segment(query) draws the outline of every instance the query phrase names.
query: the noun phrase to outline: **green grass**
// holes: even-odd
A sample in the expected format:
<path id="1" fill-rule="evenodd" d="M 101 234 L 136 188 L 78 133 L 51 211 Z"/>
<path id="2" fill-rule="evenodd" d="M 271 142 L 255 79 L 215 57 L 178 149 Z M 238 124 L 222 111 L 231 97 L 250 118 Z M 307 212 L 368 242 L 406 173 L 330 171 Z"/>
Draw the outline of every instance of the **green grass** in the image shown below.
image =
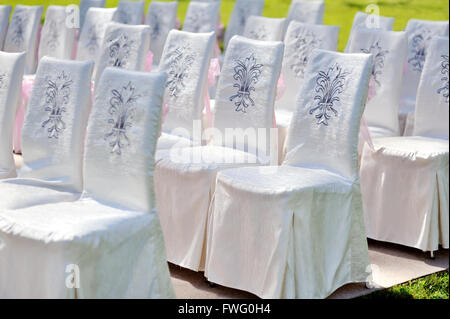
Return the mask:
<path id="1" fill-rule="evenodd" d="M 380 14 L 386 16 L 391 16 L 396 18 L 394 26 L 394 30 L 403 30 L 408 20 L 412 18 L 420 19 L 439 20 L 449 20 L 449 0 L 327 0 L 324 21 L 325 24 L 341 26 L 341 30 L 339 42 L 339 50 L 343 50 L 347 41 L 350 31 L 354 14 L 358 11 L 364 11 L 368 4 L 374 3 L 380 7 Z M 285 17 L 291 0 L 266 0 L 265 8 L 263 14 L 269 17 Z M 40 4 L 46 6 L 51 4 L 66 5 L 73 3 L 78 3 L 78 0 L 0 0 L 0 4 L 18 4 L 35 5 Z M 221 15 L 222 22 L 226 25 L 229 19 L 235 0 L 222 0 Z M 179 0 L 179 5 L 178 16 L 182 22 L 189 2 L 188 0 Z M 119 0 L 106 0 L 106 7 L 112 7 L 116 6 Z M 146 0 L 147 7 L 151 0 Z"/>
<path id="2" fill-rule="evenodd" d="M 384 290 L 377 291 L 361 298 L 366 299 L 387 299 L 385 298 L 394 299 L 449 299 L 449 272 L 443 272 L 434 274 L 421 278 Z"/>

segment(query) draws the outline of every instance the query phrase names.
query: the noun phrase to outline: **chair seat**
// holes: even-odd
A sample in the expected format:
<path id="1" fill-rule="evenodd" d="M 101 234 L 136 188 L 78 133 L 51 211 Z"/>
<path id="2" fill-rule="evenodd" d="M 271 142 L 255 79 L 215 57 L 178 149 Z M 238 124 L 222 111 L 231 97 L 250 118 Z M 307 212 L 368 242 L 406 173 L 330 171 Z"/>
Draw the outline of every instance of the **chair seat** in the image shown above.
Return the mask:
<path id="1" fill-rule="evenodd" d="M 158 137 L 157 148 L 158 150 L 171 149 L 169 148 L 175 147 L 179 148 L 184 147 L 188 147 L 192 145 L 192 141 L 189 139 L 179 136 L 163 132 L 159 138 Z"/>
<path id="2" fill-rule="evenodd" d="M 406 156 L 412 159 L 419 158 L 427 158 L 440 156 L 449 152 L 449 145 L 448 140 L 414 136 L 408 137 L 387 137 L 374 139 L 373 143 L 376 150 L 381 150 L 393 154 L 397 154 L 401 156 Z"/>

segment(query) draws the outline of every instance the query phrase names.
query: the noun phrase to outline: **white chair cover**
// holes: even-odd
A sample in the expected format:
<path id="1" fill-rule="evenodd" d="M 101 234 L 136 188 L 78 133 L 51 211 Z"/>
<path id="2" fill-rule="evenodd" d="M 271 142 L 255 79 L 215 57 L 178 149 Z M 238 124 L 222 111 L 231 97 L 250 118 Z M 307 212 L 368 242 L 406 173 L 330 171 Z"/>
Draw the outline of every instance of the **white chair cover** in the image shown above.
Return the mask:
<path id="1" fill-rule="evenodd" d="M 159 130 L 162 98 L 166 75 L 159 73 L 141 73 L 109 68 L 103 74 L 98 88 L 95 104 L 89 122 L 86 144 L 85 169 L 86 191 L 82 199 L 71 203 L 57 203 L 0 212 L 0 233 L 3 243 L 0 253 L 0 297 L 51 298 L 165 298 L 174 297 L 165 256 L 162 233 L 152 199 L 152 172 L 154 164 L 154 153 Z M 33 267 L 29 267 L 27 260 L 33 261 Z"/>
<path id="2" fill-rule="evenodd" d="M 251 16 L 261 16 L 263 11 L 264 5 L 265 0 L 236 0 L 235 4 L 233 8 L 229 22 L 225 32 L 224 41 L 225 48 L 227 45 L 231 38 L 235 35 L 243 35 L 247 20 Z"/>
<path id="3" fill-rule="evenodd" d="M 21 52 L 26 51 L 26 64 L 24 74 L 34 74 L 36 70 L 37 62 L 38 30 L 39 31 L 40 20 L 43 12 L 43 6 L 32 6 L 16 5 L 13 13 L 4 44 L 4 51 L 9 52 Z"/>
<path id="4" fill-rule="evenodd" d="M 10 5 L 0 5 L 0 50 L 3 50 L 4 41 L 5 39 L 8 27 L 10 15 L 12 10 L 12 6 Z"/>
<path id="5" fill-rule="evenodd" d="M 13 209 L 53 202 L 77 200 L 82 190 L 82 161 L 86 127 L 91 105 L 91 98 L 90 81 L 94 62 L 84 62 L 61 60 L 48 57 L 44 57 L 39 64 L 33 88 L 30 97 L 26 115 L 22 130 L 22 142 L 23 162 L 22 169 L 18 172 L 19 178 L 5 180 L 0 183 L 0 212 L 4 209 Z"/>
<path id="6" fill-rule="evenodd" d="M 361 27 L 372 29 L 379 29 L 388 31 L 392 31 L 395 19 L 391 17 L 386 17 L 378 15 L 363 13 L 365 12 L 357 12 L 354 17 L 352 27 L 344 52 L 348 52 L 352 41 L 354 30 Z"/>
<path id="7" fill-rule="evenodd" d="M 285 28 L 286 19 L 282 18 L 271 18 L 259 16 L 250 16 L 247 20 L 243 35 L 244 36 L 250 39 L 265 41 L 282 41 Z"/>
<path id="8" fill-rule="evenodd" d="M 399 112 L 400 112 L 400 118 L 401 126 L 405 127 L 406 118 L 408 113 L 413 113 L 415 106 L 418 85 L 426 56 L 430 40 L 435 36 L 448 36 L 449 32 L 449 21 L 436 21 L 420 20 L 410 19 L 405 30 L 408 35 L 408 53 L 406 71 L 403 83 L 402 94 Z"/>
<path id="9" fill-rule="evenodd" d="M 203 2 L 191 1 L 188 6 L 182 30 L 185 31 L 197 33 L 202 33 L 216 31 L 219 19 L 220 6 L 220 2 L 216 1 L 207 2 Z"/>
<path id="10" fill-rule="evenodd" d="M 357 148 L 360 120 L 364 109 L 373 57 L 362 54 L 351 55 L 320 50 L 315 50 L 310 57 L 287 140 L 287 157 L 282 166 L 232 169 L 221 171 L 218 176 L 208 227 L 207 255 L 205 275 L 211 282 L 248 291 L 263 298 L 325 298 L 345 283 L 366 281 L 366 268 L 369 263 L 358 177 Z"/>
<path id="11" fill-rule="evenodd" d="M 168 260 L 173 263 L 197 271 L 204 268 L 205 252 L 205 238 L 207 219 L 207 213 L 214 192 L 215 178 L 218 171 L 225 168 L 268 164 L 265 151 L 267 147 L 263 142 L 256 146 L 252 140 L 245 143 L 244 136 L 260 128 L 263 132 L 259 138 L 273 126 L 273 108 L 276 92 L 276 86 L 281 66 L 284 45 L 280 42 L 264 42 L 235 36 L 229 43 L 217 88 L 217 93 L 214 122 L 214 130 L 226 138 L 224 140 L 212 139 L 210 145 L 158 151 L 155 173 L 155 189 L 159 214 L 165 238 Z M 231 129 L 236 129 L 236 135 L 225 132 Z M 236 141 L 232 141 L 234 136 L 236 136 Z"/>
<path id="12" fill-rule="evenodd" d="M 111 22 L 116 11 L 116 8 L 90 8 L 86 14 L 84 25 L 79 36 L 76 59 L 82 61 L 87 60 L 98 61 L 101 50 L 101 46 L 103 42 L 107 25 Z"/>
<path id="13" fill-rule="evenodd" d="M 132 1 L 120 0 L 113 20 L 119 23 L 131 25 L 138 25 L 142 24 L 144 20 L 145 8 L 145 1 Z"/>
<path id="14" fill-rule="evenodd" d="M 166 72 L 168 75 L 164 97 L 164 102 L 167 106 L 169 110 L 165 117 L 162 129 L 163 133 L 158 141 L 158 149 L 167 149 L 180 146 L 179 142 L 181 142 L 181 146 L 186 146 L 186 139 L 191 140 L 194 138 L 193 121 L 197 121 L 201 122 L 204 105 L 204 98 L 207 88 L 207 77 L 215 39 L 215 33 L 192 33 L 183 31 L 173 30 L 169 34 L 164 50 L 159 68 L 159 71 Z M 186 138 L 177 139 L 178 136 Z"/>
<path id="15" fill-rule="evenodd" d="M 80 18 L 79 23 L 80 21 L 80 31 L 82 31 L 86 16 L 87 13 L 89 9 L 93 7 L 104 8 L 105 6 L 105 0 L 81 0 L 80 3 L 79 8 Z"/>
<path id="16" fill-rule="evenodd" d="M 322 24 L 325 8 L 325 2 L 321 0 L 293 0 L 290 5 L 287 17 L 287 24 L 294 20 L 305 23 L 314 24 Z"/>
<path id="17" fill-rule="evenodd" d="M 153 54 L 153 64 L 158 66 L 162 54 L 167 37 L 170 31 L 176 27 L 176 20 L 177 16 L 178 2 L 174 1 L 172 2 L 152 1 L 148 8 L 148 12 L 145 23 L 150 26 L 151 30 L 150 49 Z"/>
<path id="18" fill-rule="evenodd" d="M 94 74 L 95 83 L 97 83 L 103 71 L 107 67 L 112 66 L 129 70 L 144 71 L 146 63 L 146 57 L 149 50 L 150 32 L 150 27 L 142 25 L 127 25 L 111 22 L 106 28 L 105 34 L 98 60 L 96 61 L 95 76 Z"/>
<path id="19" fill-rule="evenodd" d="M 360 27 L 354 30 L 352 43 L 349 48 L 349 52 L 354 53 L 365 53 L 372 54 L 374 58 L 374 65 L 371 80 L 369 87 L 369 96 L 364 115 L 372 137 L 391 136 L 399 136 L 398 107 L 400 100 L 400 95 L 402 86 L 404 62 L 406 58 L 408 42 L 406 32 L 401 32 L 387 31 L 376 29 L 369 29 Z"/>
<path id="20" fill-rule="evenodd" d="M 429 42 L 417 95 L 415 136 L 374 139 L 375 150 L 364 147 L 361 165 L 361 186 L 363 197 L 367 233 L 369 238 L 405 245 L 427 251 L 438 250 L 440 244 L 444 248 L 449 249 L 449 146 L 448 139 L 449 133 L 448 74 L 449 39 L 437 37 Z"/>
<path id="21" fill-rule="evenodd" d="M 13 149 L 13 132 L 15 119 L 17 110 L 21 101 L 22 84 L 22 80 L 25 64 L 25 53 L 8 53 L 0 51 L 0 133 L 0 179 L 15 177 L 16 173 L 15 165 L 12 151 Z"/>
<path id="22" fill-rule="evenodd" d="M 69 60 L 72 58 L 76 35 L 75 28 L 68 28 L 66 25 L 66 6 L 52 6 L 47 7 L 44 25 L 42 29 L 38 54 L 38 61 L 44 56 L 48 56 L 60 59 L 65 59 Z"/>

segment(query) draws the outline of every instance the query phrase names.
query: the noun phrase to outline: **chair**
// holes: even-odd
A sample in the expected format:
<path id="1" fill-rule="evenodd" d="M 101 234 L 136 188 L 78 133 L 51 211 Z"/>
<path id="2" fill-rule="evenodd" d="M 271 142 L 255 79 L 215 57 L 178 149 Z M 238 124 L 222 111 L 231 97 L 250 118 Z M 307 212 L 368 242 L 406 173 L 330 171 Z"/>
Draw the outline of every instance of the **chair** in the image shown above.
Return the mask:
<path id="1" fill-rule="evenodd" d="M 237 0 L 234 5 L 228 25 L 226 29 L 224 39 L 224 44 L 226 48 L 231 38 L 235 35 L 243 35 L 247 20 L 251 16 L 261 16 L 263 11 L 264 5 L 264 0 Z"/>
<path id="2" fill-rule="evenodd" d="M 438 250 L 439 244 L 444 248 L 449 249 L 449 146 L 448 141 L 449 131 L 448 70 L 449 42 L 448 38 L 437 37 L 429 42 L 417 95 L 413 136 L 374 139 L 375 150 L 364 147 L 361 164 L 361 181 L 367 233 L 369 238 L 403 245 L 431 252 Z"/>
<path id="3" fill-rule="evenodd" d="M 369 85 L 369 95 L 365 110 L 364 116 L 372 138 L 391 136 L 400 136 L 398 117 L 398 108 L 403 79 L 403 74 L 404 62 L 406 59 L 408 42 L 406 32 L 400 32 L 388 31 L 377 29 L 369 29 L 360 27 L 354 30 L 352 41 L 348 51 L 351 53 L 365 53 L 372 54 L 374 58 L 374 65 L 372 73 L 371 81 Z"/>
<path id="4" fill-rule="evenodd" d="M 89 118 L 84 161 L 84 190 L 82 198 L 74 202 L 46 204 L 27 208 L 0 212 L 0 234 L 3 244 L 0 254 L 0 296 L 20 298 L 173 298 L 174 294 L 165 257 L 163 238 L 152 196 L 154 156 L 160 123 L 162 98 L 166 76 L 162 73 L 142 73 L 108 67 L 103 74 L 98 86 L 93 110 Z"/>
<path id="5" fill-rule="evenodd" d="M 287 17 L 287 23 L 286 28 L 291 21 L 297 21 L 310 24 L 323 24 L 323 19 L 325 8 L 325 2 L 320 0 L 313 0 L 315 1 L 307 0 L 293 0 L 290 5 Z"/>
<path id="6" fill-rule="evenodd" d="M 5 178 L 16 177 L 16 172 L 13 154 L 13 136 L 14 122 L 17 110 L 21 101 L 22 81 L 23 73 L 25 65 L 25 53 L 8 53 L 0 51 L 0 65 L 2 65 L 0 72 L 0 180 Z"/>
<path id="7" fill-rule="evenodd" d="M 0 181 L 0 212 L 6 209 L 20 208 L 55 201 L 70 201 L 78 198 L 82 190 L 82 160 L 86 126 L 91 104 L 90 80 L 94 62 L 85 62 L 60 60 L 44 56 L 39 64 L 33 88 L 31 93 L 22 131 L 23 166 L 18 173 L 18 178 Z"/>
<path id="8" fill-rule="evenodd" d="M 286 19 L 282 18 L 271 18 L 259 16 L 250 16 L 247 20 L 243 35 L 244 36 L 251 39 L 265 41 L 282 41 L 285 28 Z"/>
<path id="9" fill-rule="evenodd" d="M 364 282 L 367 276 L 366 271 L 369 262 L 358 176 L 357 154 L 358 134 L 366 97 L 373 57 L 362 54 L 344 54 L 317 49 L 311 55 L 305 73 L 304 81 L 297 99 L 297 105 L 288 133 L 286 158 L 281 166 L 271 167 L 247 167 L 224 170 L 218 173 L 213 202 L 210 210 L 207 239 L 207 255 L 205 275 L 211 282 L 251 292 L 262 298 L 325 298 L 338 288 L 350 282 Z"/>
<path id="10" fill-rule="evenodd" d="M 182 30 L 188 32 L 199 33 L 216 32 L 217 28 L 220 10 L 220 2 L 216 1 L 207 2 L 203 2 L 191 1 L 188 6 Z"/>
<path id="11" fill-rule="evenodd" d="M 145 8 L 145 1 L 130 1 L 120 0 L 113 20 L 116 22 L 129 25 L 138 25 L 142 24 L 144 20 Z"/>
<path id="12" fill-rule="evenodd" d="M 158 151 L 156 156 L 157 160 L 155 171 L 155 191 L 160 219 L 165 239 L 168 261 L 186 268 L 198 271 L 204 268 L 205 238 L 208 208 L 211 202 L 217 172 L 225 168 L 252 165 L 265 165 L 269 163 L 269 152 L 273 152 L 272 141 L 268 135 L 273 123 L 273 108 L 283 53 L 283 44 L 279 42 L 264 42 L 235 36 L 229 43 L 218 84 L 213 127 L 203 134 L 209 139 L 209 145 Z"/>
<path id="13" fill-rule="evenodd" d="M 12 6 L 10 5 L 0 5 L 0 51 L 3 50 L 3 47 L 8 27 L 10 15 L 12 10 Z"/>
<path id="14" fill-rule="evenodd" d="M 162 129 L 162 133 L 158 141 L 158 149 L 169 149 L 175 147 L 186 147 L 192 144 L 201 145 L 201 140 L 194 141 L 194 121 L 200 123 L 200 132 L 202 132 L 201 122 L 204 105 L 204 99 L 207 88 L 207 77 L 215 39 L 215 33 L 192 33 L 183 31 L 173 30 L 169 34 L 162 56 L 159 71 L 166 72 L 168 75 L 164 97 L 164 102 L 167 106 L 169 110 L 165 117 Z"/>
<path id="15" fill-rule="evenodd" d="M 70 60 L 73 53 L 75 42 L 75 28 L 70 28 L 66 26 L 66 6 L 54 6 L 52 5 L 47 8 L 45 21 L 42 29 L 38 54 L 38 61 L 44 56 L 48 56 L 60 59 L 65 59 Z"/>
<path id="16" fill-rule="evenodd" d="M 146 57 L 149 50 L 150 32 L 150 27 L 142 25 L 126 25 L 112 22 L 107 25 L 103 42 L 102 43 L 100 55 L 94 72 L 95 83 L 97 83 L 104 69 L 110 66 L 131 70 L 144 71 L 146 62 Z"/>
<path id="17" fill-rule="evenodd" d="M 37 62 L 38 32 L 40 24 L 40 20 L 43 12 L 43 6 L 32 6 L 16 5 L 8 29 L 4 45 L 4 51 L 9 52 L 26 52 L 26 64 L 24 74 L 34 74 L 36 70 Z"/>
<path id="18" fill-rule="evenodd" d="M 79 36 L 79 40 L 77 50 L 76 59 L 82 61 L 90 60 L 94 61 L 98 61 L 101 50 L 101 46 L 103 42 L 107 25 L 111 22 L 116 11 L 116 8 L 91 8 L 87 11 L 84 23 Z"/>
<path id="19" fill-rule="evenodd" d="M 392 31 L 395 19 L 391 17 L 386 17 L 378 15 L 369 14 L 362 12 L 357 12 L 354 17 L 352 27 L 344 52 L 348 52 L 349 48 L 350 48 L 353 37 L 354 30 L 360 27 L 363 27 L 373 29 L 379 29 L 388 31 Z"/>
<path id="20" fill-rule="evenodd" d="M 157 66 L 159 64 L 166 40 L 170 31 L 175 28 L 177 15 L 178 2 L 174 1 L 172 2 L 152 1 L 149 6 L 145 24 L 149 25 L 151 29 L 150 49 L 153 54 L 153 64 Z"/>
<path id="21" fill-rule="evenodd" d="M 287 130 L 291 121 L 292 114 L 295 109 L 297 95 L 302 84 L 305 70 L 308 60 L 314 49 L 321 49 L 333 51 L 337 50 L 338 37 L 340 28 L 336 26 L 321 25 L 313 24 L 307 24 L 295 21 L 292 21 L 288 28 L 284 39 L 285 47 L 283 62 L 282 73 L 285 85 L 285 90 L 283 94 L 275 103 L 276 124 L 277 124 L 279 140 L 279 159 L 281 164 L 284 155 L 283 148 Z"/>
<path id="22" fill-rule="evenodd" d="M 104 8 L 105 6 L 105 0 L 80 0 L 79 10 L 80 16 L 80 21 L 79 19 L 80 27 L 80 32 L 82 31 L 87 13 L 90 8 Z"/>
<path id="23" fill-rule="evenodd" d="M 411 135 L 412 128 L 410 128 L 408 132 L 406 129 L 408 118 L 413 116 L 416 101 L 417 89 L 428 48 L 429 43 L 434 36 L 449 36 L 449 21 L 436 21 L 420 20 L 410 19 L 405 29 L 405 30 L 408 35 L 408 53 L 405 74 L 405 78 L 401 93 L 401 100 L 399 110 L 399 114 L 400 128 L 403 135 Z M 414 122 L 413 118 L 409 120 Z"/>

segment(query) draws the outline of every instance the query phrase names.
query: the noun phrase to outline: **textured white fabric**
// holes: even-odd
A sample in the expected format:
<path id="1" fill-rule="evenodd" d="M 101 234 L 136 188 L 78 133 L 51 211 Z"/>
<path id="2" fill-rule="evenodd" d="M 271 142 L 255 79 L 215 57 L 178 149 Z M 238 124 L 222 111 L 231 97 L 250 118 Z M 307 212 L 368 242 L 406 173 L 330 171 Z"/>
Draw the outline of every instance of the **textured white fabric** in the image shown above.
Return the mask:
<path id="1" fill-rule="evenodd" d="M 448 139 L 449 135 L 449 41 L 448 37 L 435 37 L 430 41 L 418 89 L 415 114 L 414 118 L 415 120 L 413 136 L 414 135 L 443 138 Z"/>
<path id="2" fill-rule="evenodd" d="M 38 54 L 38 61 L 44 56 L 48 56 L 60 59 L 65 59 L 70 60 L 73 53 L 73 47 L 75 43 L 75 33 L 76 29 L 71 27 L 67 27 L 66 17 L 67 15 L 65 6 L 49 6 L 46 12 L 44 25 L 42 29 Z"/>
<path id="3" fill-rule="evenodd" d="M 342 285 L 351 282 L 365 281 L 367 267 L 369 262 L 357 168 L 355 162 L 360 120 L 363 112 L 372 63 L 371 56 L 359 54 L 341 54 L 317 49 L 311 54 L 288 135 L 288 156 L 282 166 L 270 167 L 227 169 L 218 173 L 213 205 L 210 211 L 207 239 L 207 250 L 205 276 L 212 282 L 248 291 L 264 298 L 325 298 Z M 322 97 L 327 97 L 328 111 L 337 110 L 331 117 L 317 117 L 317 112 L 312 112 L 318 103 L 323 103 Z M 334 162 L 341 162 L 339 168 Z"/>
<path id="4" fill-rule="evenodd" d="M 365 53 L 372 54 L 374 58 L 374 64 L 369 90 L 369 97 L 364 114 L 369 130 L 378 130 L 378 136 L 383 131 L 387 132 L 385 136 L 396 136 L 400 135 L 398 118 L 398 107 L 400 100 L 400 95 L 402 86 L 404 62 L 407 55 L 407 34 L 403 32 L 386 31 L 377 29 L 371 29 L 359 27 L 353 31 L 353 38 L 348 52 L 355 53 Z"/>
<path id="5" fill-rule="evenodd" d="M 0 51 L 0 179 L 2 179 L 16 176 L 15 164 L 12 151 L 13 149 L 13 137 L 14 123 L 17 110 L 21 101 L 22 85 L 22 80 L 25 64 L 25 53 L 8 53 Z"/>
<path id="6" fill-rule="evenodd" d="M 271 18 L 259 16 L 250 16 L 247 20 L 243 35 L 244 36 L 251 39 L 265 41 L 282 41 L 285 28 L 286 19 L 282 18 Z"/>
<path id="7" fill-rule="evenodd" d="M 9 52 L 21 52 L 26 51 L 26 64 L 24 74 L 34 74 L 36 70 L 37 62 L 38 31 L 43 10 L 43 6 L 32 6 L 16 5 L 13 13 L 4 44 L 4 51 Z"/>
<path id="8" fill-rule="evenodd" d="M 361 27 L 372 29 L 379 29 L 388 31 L 392 31 L 395 19 L 391 17 L 386 17 L 378 15 L 373 14 L 369 14 L 362 12 L 357 12 L 354 17 L 352 27 L 344 52 L 348 52 L 349 48 L 350 48 L 353 37 L 354 30 Z"/>
<path id="9" fill-rule="evenodd" d="M 436 21 L 420 20 L 410 19 L 405 29 L 408 35 L 408 51 L 406 71 L 404 78 L 400 106 L 400 113 L 405 114 L 414 111 L 418 85 L 428 49 L 430 40 L 435 36 L 448 36 L 449 28 L 449 21 Z"/>
<path id="10" fill-rule="evenodd" d="M 283 52 L 283 44 L 279 42 L 266 42 L 247 39 L 236 35 L 230 42 L 227 50 L 221 75 L 218 83 L 215 108 L 214 129 L 221 132 L 222 137 L 226 135 L 225 129 L 243 129 L 235 135 L 228 133 L 229 140 L 212 139 L 209 145 L 158 151 L 155 172 L 155 190 L 159 214 L 165 238 L 168 261 L 196 271 L 204 269 L 207 213 L 215 186 L 215 179 L 217 172 L 223 169 L 242 166 L 266 165 L 270 162 L 265 152 L 267 145 L 245 145 L 243 130 L 261 128 L 264 132 L 273 126 L 273 106 L 275 98 L 276 86 L 280 71 Z M 236 144 L 230 141 L 236 135 Z M 236 95 L 242 92 L 241 98 Z M 238 85 L 240 80 L 242 85 Z"/>
<path id="11" fill-rule="evenodd" d="M 191 1 L 188 6 L 182 30 L 185 31 L 198 33 L 199 32 L 209 32 L 216 31 L 219 19 L 220 7 L 220 2 L 215 1 L 213 2 L 201 2 Z"/>
<path id="12" fill-rule="evenodd" d="M 128 25 L 112 22 L 107 25 L 99 56 L 96 62 L 95 75 L 94 74 L 95 83 L 97 83 L 103 71 L 107 67 L 112 66 L 129 70 L 144 71 L 146 62 L 147 53 L 149 49 L 150 33 L 150 27 L 142 25 Z"/>
<path id="13" fill-rule="evenodd" d="M 113 20 L 119 23 L 131 25 L 138 25 L 142 24 L 144 20 L 145 8 L 145 1 L 130 1 L 120 0 L 115 14 Z"/>
<path id="14" fill-rule="evenodd" d="M 80 30 L 84 29 L 83 28 L 86 16 L 87 13 L 90 8 L 95 7 L 104 8 L 105 6 L 105 0 L 81 0 L 80 3 L 79 8 L 80 18 L 79 23 L 80 21 Z"/>
<path id="15" fill-rule="evenodd" d="M 176 20 L 177 16 L 178 2 L 172 2 L 152 1 L 149 6 L 145 24 L 149 25 L 151 29 L 150 49 L 153 54 L 153 64 L 158 65 L 163 51 L 166 40 L 170 31 L 176 27 Z"/>
<path id="16" fill-rule="evenodd" d="M 6 36 L 7 31 L 9 22 L 9 18 L 12 10 L 12 6 L 10 5 L 0 5 L 0 50 L 3 50 L 4 41 Z"/>
<path id="17" fill-rule="evenodd" d="M 86 14 L 84 25 L 79 36 L 76 59 L 79 60 L 87 60 L 98 61 L 104 39 L 106 28 L 109 22 L 111 22 L 116 9 L 114 8 L 90 8 Z"/>
<path id="18" fill-rule="evenodd" d="M 225 32 L 224 41 L 225 47 L 227 47 L 229 40 L 235 35 L 243 35 L 247 20 L 251 16 L 261 16 L 263 11 L 264 5 L 264 0 L 236 0 L 235 4 L 232 11 L 231 16 L 229 21 Z"/>
<path id="19" fill-rule="evenodd" d="M 371 151 L 367 146 L 363 151 L 361 165 L 361 182 L 367 234 L 369 238 L 400 244 L 420 249 L 424 251 L 436 251 L 440 243 L 445 248 L 449 249 L 449 147 L 448 140 L 414 136 L 415 137 L 395 137 L 374 139 L 375 151 Z"/>
<path id="20" fill-rule="evenodd" d="M 290 5 L 287 17 L 288 23 L 292 21 L 297 21 L 305 23 L 314 24 L 322 24 L 325 8 L 325 2 L 320 0 L 293 0 Z"/>
<path id="21" fill-rule="evenodd" d="M 168 74 L 164 98 L 164 103 L 168 106 L 169 111 L 166 115 L 162 128 L 165 133 L 184 137 L 190 139 L 194 139 L 193 120 L 201 121 L 204 104 L 204 98 L 207 88 L 207 77 L 215 39 L 215 33 L 195 33 L 173 30 L 169 34 L 158 70 Z M 162 149 L 165 143 L 158 143 L 158 149 Z"/>

